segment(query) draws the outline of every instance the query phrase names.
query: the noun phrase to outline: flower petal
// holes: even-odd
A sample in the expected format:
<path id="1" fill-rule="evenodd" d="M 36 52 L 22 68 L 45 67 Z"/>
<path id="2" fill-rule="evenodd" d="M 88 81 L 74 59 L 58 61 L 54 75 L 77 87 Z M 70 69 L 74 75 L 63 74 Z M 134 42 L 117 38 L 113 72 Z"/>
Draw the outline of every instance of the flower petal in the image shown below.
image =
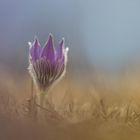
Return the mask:
<path id="1" fill-rule="evenodd" d="M 57 49 L 57 60 L 60 59 L 62 59 L 64 56 L 64 38 L 63 38 L 60 43 L 58 48 Z"/>
<path id="2" fill-rule="evenodd" d="M 31 45 L 30 43 L 30 55 L 33 61 L 37 61 L 35 60 L 39 59 L 41 48 L 40 44 L 37 38 L 36 37 L 34 41 Z"/>
<path id="3" fill-rule="evenodd" d="M 50 61 L 52 64 L 54 62 L 55 58 L 55 50 L 53 42 L 53 37 L 50 33 L 48 41 L 47 40 L 46 44 L 42 50 L 41 55 L 41 57 L 46 57 L 46 59 Z"/>

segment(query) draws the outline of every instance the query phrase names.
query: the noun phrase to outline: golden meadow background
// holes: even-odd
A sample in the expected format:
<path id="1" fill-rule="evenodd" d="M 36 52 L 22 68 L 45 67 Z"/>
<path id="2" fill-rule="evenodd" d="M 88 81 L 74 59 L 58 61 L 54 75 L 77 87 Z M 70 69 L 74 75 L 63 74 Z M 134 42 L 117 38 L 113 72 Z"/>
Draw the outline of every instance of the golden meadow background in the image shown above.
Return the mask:
<path id="1" fill-rule="evenodd" d="M 120 140 L 128 139 L 139 140 L 140 136 L 140 60 L 140 40 L 139 42 L 140 34 L 140 2 L 137 0 L 120 0 L 116 1 L 108 0 L 104 1 L 90 0 L 63 0 L 57 1 L 51 0 L 40 0 L 42 1 L 28 0 L 23 1 L 15 0 L 11 1 L 5 0 L 0 0 L 0 86 L 0 139 L 5 140 L 14 140 L 18 139 L 22 140 L 57 140 L 94 140 Z M 65 36 L 66 44 L 70 49 L 68 59 L 67 73 L 61 82 L 52 88 L 52 90 L 48 93 L 46 105 L 38 114 L 36 110 L 41 107 L 31 104 L 30 99 L 32 93 L 36 93 L 35 87 L 33 87 L 27 68 L 28 66 L 28 41 L 33 41 L 34 36 L 37 35 L 42 45 L 44 44 L 50 32 L 54 34 L 56 47 L 60 38 Z"/>

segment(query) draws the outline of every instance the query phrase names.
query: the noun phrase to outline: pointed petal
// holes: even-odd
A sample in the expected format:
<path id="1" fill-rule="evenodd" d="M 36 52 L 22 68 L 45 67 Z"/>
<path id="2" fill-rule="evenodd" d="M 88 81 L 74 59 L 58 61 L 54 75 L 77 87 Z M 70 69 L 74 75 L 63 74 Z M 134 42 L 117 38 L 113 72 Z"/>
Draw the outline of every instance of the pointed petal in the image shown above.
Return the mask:
<path id="1" fill-rule="evenodd" d="M 46 57 L 46 60 L 47 58 L 50 62 L 54 62 L 55 58 L 55 50 L 53 42 L 53 37 L 50 33 L 48 41 L 47 40 L 46 44 L 42 50 L 41 55 L 41 57 Z"/>
<path id="2" fill-rule="evenodd" d="M 63 38 L 59 45 L 59 47 L 57 49 L 57 59 L 60 59 L 64 57 L 64 38 Z"/>
<path id="3" fill-rule="evenodd" d="M 39 59 L 39 55 L 41 50 L 41 47 L 39 42 L 36 37 L 34 41 L 31 45 L 31 43 L 29 44 L 30 46 L 30 54 L 33 61 L 37 61 L 35 60 Z"/>

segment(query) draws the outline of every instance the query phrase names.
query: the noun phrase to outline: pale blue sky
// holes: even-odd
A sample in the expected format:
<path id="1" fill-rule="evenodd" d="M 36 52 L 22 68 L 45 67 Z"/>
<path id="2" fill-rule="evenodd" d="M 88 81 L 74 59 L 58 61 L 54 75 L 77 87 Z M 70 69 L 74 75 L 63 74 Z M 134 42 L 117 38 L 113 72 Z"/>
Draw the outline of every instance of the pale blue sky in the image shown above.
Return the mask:
<path id="1" fill-rule="evenodd" d="M 90 46 L 89 52 L 90 56 L 93 56 L 95 60 L 99 62 L 104 63 L 107 65 L 111 65 L 113 68 L 116 64 L 117 66 L 126 61 L 131 56 L 135 55 L 136 52 L 139 56 L 140 54 L 140 1 L 138 0 L 88 0 L 86 7 L 86 14 L 85 35 L 86 41 L 88 46 Z"/>

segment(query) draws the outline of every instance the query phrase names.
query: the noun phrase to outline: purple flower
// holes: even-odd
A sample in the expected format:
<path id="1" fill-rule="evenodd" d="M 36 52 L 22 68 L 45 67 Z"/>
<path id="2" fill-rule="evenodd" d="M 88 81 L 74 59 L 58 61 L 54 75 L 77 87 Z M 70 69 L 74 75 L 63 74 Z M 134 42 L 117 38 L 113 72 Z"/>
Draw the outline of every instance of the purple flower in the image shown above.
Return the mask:
<path id="1" fill-rule="evenodd" d="M 40 90 L 44 91 L 50 87 L 53 83 L 62 77 L 65 73 L 66 66 L 67 60 L 67 56 L 68 48 L 64 48 L 64 40 L 63 38 L 59 45 L 55 50 L 53 41 L 53 37 L 50 33 L 49 38 L 43 48 L 40 44 L 36 37 L 33 43 L 29 42 L 30 49 L 29 50 L 29 71 L 35 83 Z"/>

